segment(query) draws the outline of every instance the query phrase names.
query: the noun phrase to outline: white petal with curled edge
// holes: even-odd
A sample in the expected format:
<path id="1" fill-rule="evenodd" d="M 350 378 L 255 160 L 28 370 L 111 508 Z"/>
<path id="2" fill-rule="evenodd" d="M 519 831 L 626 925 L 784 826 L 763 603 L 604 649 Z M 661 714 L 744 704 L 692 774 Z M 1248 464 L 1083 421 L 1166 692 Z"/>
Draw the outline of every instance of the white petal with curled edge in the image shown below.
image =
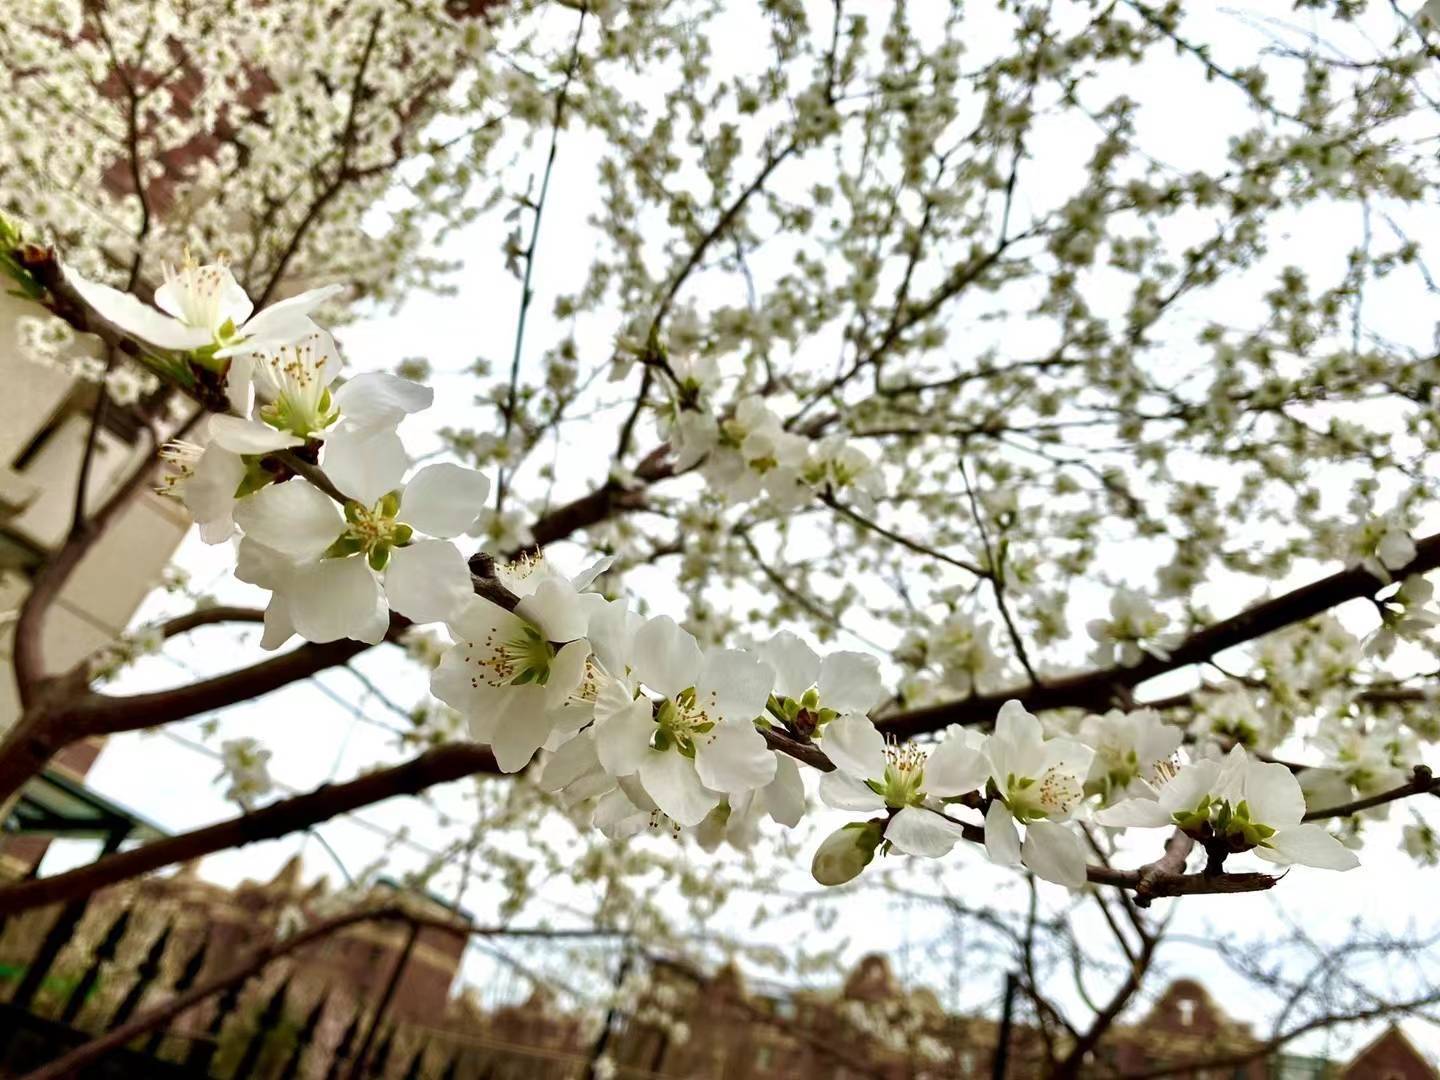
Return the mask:
<path id="1" fill-rule="evenodd" d="M 773 779 L 776 769 L 776 756 L 750 721 L 719 722 L 709 734 L 697 738 L 694 765 L 696 772 L 704 786 L 720 792 L 743 792 L 762 787 Z"/>
<path id="2" fill-rule="evenodd" d="M 941 814 L 913 806 L 908 806 L 899 810 L 886 827 L 885 836 L 897 849 L 908 854 L 934 858 L 946 855 L 964 835 L 963 826 Z"/>
<path id="3" fill-rule="evenodd" d="M 990 765 L 987 757 L 981 751 L 966 746 L 963 735 L 954 734 L 945 736 L 942 742 L 929 753 L 924 768 L 924 788 L 927 793 L 941 798 L 961 795 L 979 789 L 988 780 Z"/>
<path id="4" fill-rule="evenodd" d="M 627 776 L 636 772 L 650 750 L 649 744 L 656 727 L 649 701 L 645 698 L 633 699 L 621 684 L 612 682 L 599 689 L 595 709 L 595 733 L 597 754 L 602 765 L 613 777 Z"/>
<path id="5" fill-rule="evenodd" d="M 424 540 L 392 550 L 384 578 L 386 598 L 390 608 L 416 623 L 445 621 L 472 595 L 471 578 L 465 558 L 453 544 L 445 540 Z"/>
<path id="6" fill-rule="evenodd" d="M 842 651 L 828 654 L 821 663 L 818 679 L 818 689 L 822 706 L 840 712 L 859 712 L 866 713 L 883 699 L 885 692 L 878 659 L 868 654 Z"/>
<path id="7" fill-rule="evenodd" d="M 806 807 L 806 797 L 803 779 L 795 760 L 786 755 L 776 754 L 775 778 L 763 789 L 763 801 L 766 811 L 773 820 L 789 829 L 795 827 L 803 817 Z"/>
<path id="8" fill-rule="evenodd" d="M 65 272 L 66 278 L 85 302 L 103 318 L 131 336 L 163 349 L 186 351 L 200 348 L 211 343 L 213 336 L 208 328 L 190 327 L 146 304 L 130 294 L 87 279 L 67 268 Z"/>
<path id="9" fill-rule="evenodd" d="M 683 828 L 698 825 L 720 800 L 718 794 L 705 788 L 690 761 L 678 752 L 672 751 L 651 751 L 646 754 L 639 768 L 639 776 L 645 790 L 657 807 Z"/>
<path id="10" fill-rule="evenodd" d="M 321 643 L 347 638 L 377 645 L 383 639 L 389 627 L 389 615 L 379 583 L 361 555 L 348 558 L 324 559 L 297 569 L 286 589 L 290 602 L 290 614 L 297 633 L 311 642 Z"/>
<path id="11" fill-rule="evenodd" d="M 1017 866 L 1021 864 L 1021 847 L 1019 835 L 1012 814 L 999 798 L 992 800 L 985 817 L 985 845 L 987 854 L 992 861 L 1000 865 Z"/>
<path id="12" fill-rule="evenodd" d="M 1276 832 L 1269 840 L 1270 849 L 1258 847 L 1253 850 L 1258 856 L 1274 862 L 1293 863 L 1325 869 L 1344 871 L 1359 866 L 1358 856 L 1322 827 L 1313 823 L 1296 825 Z"/>
<path id="13" fill-rule="evenodd" d="M 238 501 L 234 511 L 235 520 L 250 539 L 292 559 L 317 559 L 345 530 L 343 514 L 333 500 L 305 481 L 298 478 L 268 486 Z"/>
<path id="14" fill-rule="evenodd" d="M 576 590 L 587 590 L 599 576 L 607 571 L 615 561 L 615 556 L 604 556 L 572 579 L 572 584 Z"/>
<path id="15" fill-rule="evenodd" d="M 693 636 L 683 629 L 669 616 L 659 616 L 649 620 L 635 633 L 632 666 L 637 678 L 652 689 L 671 697 L 694 685 L 702 663 L 701 651 Z"/>
<path id="16" fill-rule="evenodd" d="M 885 773 L 886 761 L 884 738 L 866 716 L 856 713 L 850 713 L 831 720 L 822 730 L 821 747 L 837 768 L 859 779 L 881 779 Z"/>
<path id="17" fill-rule="evenodd" d="M 430 536 L 448 538 L 460 535 L 470 527 L 483 510 L 490 487 L 489 479 L 479 471 L 451 463 L 439 463 L 423 467 L 407 482 L 401 500 L 399 520 Z"/>
<path id="18" fill-rule="evenodd" d="M 710 716 L 750 723 L 763 713 L 773 684 L 773 670 L 752 653 L 743 650 L 719 649 L 707 652 L 697 682 L 697 705 Z"/>
<path id="19" fill-rule="evenodd" d="M 323 464 L 324 471 L 333 484 L 346 496 L 360 501 L 368 507 L 372 506 L 383 496 L 401 486 L 409 461 L 402 441 L 394 431 L 380 431 L 364 433 L 343 429 L 334 433 L 326 440 Z"/>
<path id="20" fill-rule="evenodd" d="M 1037 821 L 1028 825 L 1021 855 L 1024 865 L 1039 877 L 1072 889 L 1080 889 L 1086 884 L 1086 860 L 1082 842 L 1076 834 L 1062 825 L 1047 821 Z"/>
<path id="21" fill-rule="evenodd" d="M 884 808 L 885 801 L 861 780 L 847 773 L 838 771 L 822 774 L 818 788 L 819 796 L 826 805 L 834 809 L 867 812 Z"/>
<path id="22" fill-rule="evenodd" d="M 367 372 L 354 376 L 333 392 L 333 399 L 341 412 L 341 423 L 348 428 L 365 429 L 394 428 L 405 416 L 427 409 L 433 402 L 434 392 L 430 387 L 384 372 Z"/>
<path id="23" fill-rule="evenodd" d="M 806 642 L 791 632 L 782 630 L 771 637 L 760 651 L 761 658 L 775 671 L 775 692 L 780 696 L 798 699 L 815 684 L 820 672 L 821 660 Z"/>
<path id="24" fill-rule="evenodd" d="M 236 416 L 218 414 L 211 417 L 209 424 L 209 432 L 213 443 L 235 454 L 244 455 L 264 454 L 279 450 L 302 445 L 305 440 L 291 434 L 279 431 L 261 422 Z"/>

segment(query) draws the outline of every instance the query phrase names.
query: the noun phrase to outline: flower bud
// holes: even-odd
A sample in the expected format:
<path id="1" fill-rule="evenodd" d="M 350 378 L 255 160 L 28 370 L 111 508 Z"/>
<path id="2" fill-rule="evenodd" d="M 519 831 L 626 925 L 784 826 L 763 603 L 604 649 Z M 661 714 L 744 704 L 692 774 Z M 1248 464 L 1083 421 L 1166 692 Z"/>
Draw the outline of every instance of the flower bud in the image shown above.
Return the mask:
<path id="1" fill-rule="evenodd" d="M 848 824 L 827 837 L 816 851 L 812 864 L 812 874 L 819 884 L 830 886 L 839 885 L 856 878 L 872 860 L 876 849 L 883 839 L 884 818 L 870 821 Z"/>

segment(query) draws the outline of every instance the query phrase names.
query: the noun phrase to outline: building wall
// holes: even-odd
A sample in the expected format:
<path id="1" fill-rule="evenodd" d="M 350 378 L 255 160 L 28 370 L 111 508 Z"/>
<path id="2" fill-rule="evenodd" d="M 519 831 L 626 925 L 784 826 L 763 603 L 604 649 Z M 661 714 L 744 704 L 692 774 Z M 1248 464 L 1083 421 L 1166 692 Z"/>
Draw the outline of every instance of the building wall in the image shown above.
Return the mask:
<path id="1" fill-rule="evenodd" d="M 8 295 L 0 295 L 0 464 L 0 613 L 18 611 L 38 564 L 63 542 L 71 524 L 77 480 L 97 387 L 22 357 L 15 344 L 18 319 L 44 313 L 36 304 Z M 51 670 L 67 669 L 105 645 L 126 627 L 143 599 L 157 584 L 190 524 L 181 505 L 146 490 L 122 512 L 68 580 L 44 622 L 45 654 Z M 92 465 L 88 504 L 97 507 L 151 451 L 148 435 L 140 435 L 122 410 L 113 410 L 115 423 L 100 432 Z M 0 729 L 7 728 L 20 714 L 12 663 L 14 620 L 0 618 Z M 17 839 L 0 844 L 0 874 L 24 874 L 44 850 L 44 841 Z M 75 777 L 84 776 L 103 744 L 96 739 L 67 748 L 54 764 Z M 76 355 L 98 353 L 98 341 L 77 341 Z"/>

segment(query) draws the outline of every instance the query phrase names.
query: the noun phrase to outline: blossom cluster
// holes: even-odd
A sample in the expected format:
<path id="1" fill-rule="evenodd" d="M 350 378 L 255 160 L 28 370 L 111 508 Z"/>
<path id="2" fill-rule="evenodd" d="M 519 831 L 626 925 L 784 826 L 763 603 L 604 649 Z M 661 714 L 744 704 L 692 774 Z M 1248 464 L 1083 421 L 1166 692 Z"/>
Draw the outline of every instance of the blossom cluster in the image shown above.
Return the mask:
<path id="1" fill-rule="evenodd" d="M 187 258 L 183 266 L 168 267 L 153 308 L 130 295 L 71 272 L 68 277 L 87 305 L 138 340 L 158 363 L 174 353 L 222 378 L 228 410 L 209 415 L 203 443 L 176 439 L 161 453 L 172 469 L 160 490 L 183 501 L 207 543 L 237 542 L 236 577 L 270 591 L 262 645 L 274 649 L 296 634 L 314 643 L 350 638 L 376 644 L 391 630 L 392 612 L 417 623 L 444 620 L 471 591 L 470 569 L 453 539 L 476 525 L 490 487 L 484 474 L 449 462 L 413 469 L 397 427 L 406 417 L 430 406 L 431 389 L 384 372 L 365 372 L 342 381 L 340 356 L 331 335 L 312 320 L 312 313 L 340 290 L 336 285 L 301 293 L 257 311 L 224 262 L 201 265 Z"/>
<path id="2" fill-rule="evenodd" d="M 500 769 L 514 773 L 548 750 L 539 783 L 578 815 L 614 838 L 652 829 L 694 833 L 702 844 L 750 845 L 765 818 L 793 828 L 806 812 L 807 794 L 794 746 L 819 749 L 831 767 L 818 781 L 819 800 L 832 809 L 873 816 L 847 825 L 820 844 L 811 867 L 818 881 L 836 885 L 857 876 L 880 850 L 927 857 L 944 857 L 963 838 L 982 840 L 990 858 L 1074 889 L 1085 886 L 1086 847 L 1072 823 L 1087 817 L 1111 827 L 1177 826 L 1230 852 L 1253 850 L 1266 859 L 1343 869 L 1356 864 L 1352 854 L 1318 825 L 1301 824 L 1306 803 L 1291 770 L 1254 760 L 1238 744 L 1228 757 L 1174 765 L 1185 732 L 1149 710 L 1087 717 L 1073 735 L 1046 733 L 1039 720 L 1013 700 L 1000 709 L 992 735 L 954 725 L 933 746 L 889 743 L 869 713 L 886 695 L 876 659 L 840 650 L 823 658 L 786 630 L 754 649 L 705 649 L 669 616 L 642 617 L 622 599 L 608 600 L 591 588 L 608 559 L 571 579 L 539 557 L 497 567 L 496 578 L 520 600 L 513 610 L 476 595 L 448 622 L 456 642 L 433 671 L 432 692 L 468 719 L 472 737 L 493 747 Z M 976 812 L 984 825 L 951 816 L 956 808 Z"/>
<path id="3" fill-rule="evenodd" d="M 722 376 L 714 357 L 690 355 L 671 359 L 667 365 L 674 378 L 669 405 L 661 414 L 661 430 L 671 442 L 677 472 L 698 466 L 709 490 L 727 503 L 748 503 L 764 495 L 769 506 L 781 512 L 794 509 L 818 492 L 839 496 L 868 509 L 885 491 L 885 480 L 879 467 L 862 450 L 838 434 L 813 440 L 786 428 L 784 421 L 759 395 L 744 396 L 722 416 L 715 403 Z"/>
<path id="4" fill-rule="evenodd" d="M 798 760 L 820 767 L 819 800 L 834 810 L 869 815 L 832 833 L 816 850 L 811 871 L 825 885 L 851 880 L 881 851 L 940 858 L 964 838 L 982 842 L 990 860 L 1078 890 L 1087 881 L 1087 854 L 1075 822 L 1090 818 L 1107 828 L 1178 826 L 1213 850 L 1341 869 L 1355 865 L 1355 856 L 1320 826 L 1304 823 L 1305 795 L 1290 769 L 1250 758 L 1260 725 L 1247 697 L 1213 698 L 1200 710 L 1209 734 L 1226 737 L 1233 750 L 1176 765 L 1184 732 L 1150 710 L 1087 717 L 1074 731 L 1050 732 L 1016 700 L 1000 708 L 991 734 L 952 725 L 933 745 L 891 743 L 869 714 L 887 698 L 878 659 L 842 650 L 822 657 L 787 630 L 754 649 L 706 648 L 668 615 L 648 617 L 595 589 L 611 558 L 569 577 L 537 554 L 493 567 L 507 603 L 477 593 L 456 536 L 481 532 L 489 481 L 476 470 L 439 462 L 413 471 L 398 426 L 431 403 L 431 391 L 415 382 L 376 371 L 341 380 L 339 350 L 312 316 L 336 288 L 305 292 L 257 311 L 223 262 L 200 266 L 187 258 L 154 294 L 157 307 L 71 272 L 74 288 L 99 315 L 132 335 L 158 364 L 176 353 L 195 370 L 218 375 L 226 406 L 208 419 L 207 443 L 172 442 L 163 455 L 173 468 L 163 490 L 185 502 L 208 543 L 236 542 L 236 577 L 271 591 L 262 644 L 273 649 L 296 633 L 310 641 L 381 641 L 397 615 L 412 623 L 445 623 L 455 644 L 427 646 L 434 695 L 456 711 L 505 772 L 518 772 L 546 753 L 539 784 L 611 838 L 653 829 L 692 832 L 703 846 L 750 846 L 766 818 L 793 828 L 806 812 L 807 791 Z M 698 409 L 712 382 L 704 365 L 679 365 L 683 399 L 669 430 L 682 468 L 695 465 L 729 498 L 788 502 L 809 485 L 866 492 L 865 470 L 826 449 L 818 457 L 757 398 L 744 399 L 723 423 Z M 1141 595 L 1122 590 L 1092 632 L 1104 662 L 1134 665 L 1145 652 L 1160 656 L 1164 621 Z M 991 664 L 984 629 L 957 614 L 924 650 L 973 685 Z M 1401 747 L 1387 746 L 1379 763 L 1361 740 L 1331 747 L 1335 782 L 1348 788 L 1394 781 Z M 232 796 L 247 804 L 270 787 L 265 751 L 243 739 L 224 748 Z"/>

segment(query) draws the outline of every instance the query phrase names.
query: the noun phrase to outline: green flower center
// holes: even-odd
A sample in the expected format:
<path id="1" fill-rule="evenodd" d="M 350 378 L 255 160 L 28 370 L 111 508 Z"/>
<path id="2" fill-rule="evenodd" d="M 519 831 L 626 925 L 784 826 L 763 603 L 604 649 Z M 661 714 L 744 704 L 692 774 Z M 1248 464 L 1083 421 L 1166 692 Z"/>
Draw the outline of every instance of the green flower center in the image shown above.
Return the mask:
<path id="1" fill-rule="evenodd" d="M 374 570 L 381 571 L 387 566 L 393 549 L 408 545 L 413 537 L 413 527 L 397 520 L 400 498 L 398 492 L 390 492 L 368 508 L 354 500 L 347 502 L 344 509 L 347 529 L 323 554 L 328 558 L 341 558 L 359 554 L 364 555 Z"/>
<path id="2" fill-rule="evenodd" d="M 896 809 L 921 803 L 924 799 L 923 782 L 927 754 L 925 750 L 912 744 L 897 745 L 892 743 L 886 746 L 886 765 L 883 777 L 879 780 L 867 780 L 866 784 L 892 808 Z"/>
<path id="3" fill-rule="evenodd" d="M 673 698 L 662 703 L 656 714 L 657 728 L 650 741 L 652 748 L 662 751 L 674 748 L 687 757 L 694 758 L 697 739 L 713 730 L 716 722 L 699 704 L 695 687 L 688 687 Z"/>
<path id="4" fill-rule="evenodd" d="M 1007 776 L 1006 790 L 1003 794 L 1004 801 L 1014 817 L 1022 823 L 1062 817 L 1075 807 L 1084 797 L 1083 784 L 1076 776 L 1053 765 L 1040 778 Z"/>

